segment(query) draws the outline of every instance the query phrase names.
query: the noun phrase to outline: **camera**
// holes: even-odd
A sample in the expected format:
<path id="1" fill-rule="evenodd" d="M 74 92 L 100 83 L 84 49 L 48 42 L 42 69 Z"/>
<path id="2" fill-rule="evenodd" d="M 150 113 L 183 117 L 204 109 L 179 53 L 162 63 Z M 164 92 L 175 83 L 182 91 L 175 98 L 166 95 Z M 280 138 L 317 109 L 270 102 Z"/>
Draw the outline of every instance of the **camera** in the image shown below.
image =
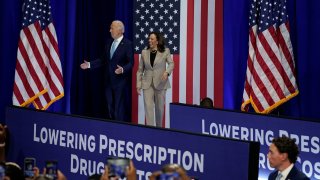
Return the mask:
<path id="1" fill-rule="evenodd" d="M 27 177 L 33 177 L 34 175 L 34 167 L 36 166 L 36 162 L 35 158 L 30 157 L 26 157 L 24 160 L 24 176 Z"/>
<path id="2" fill-rule="evenodd" d="M 55 180 L 57 179 L 58 163 L 57 161 L 51 160 L 47 160 L 46 162 L 45 160 L 46 176 L 49 178 Z"/>
<path id="3" fill-rule="evenodd" d="M 126 169 L 129 165 L 130 161 L 131 160 L 127 158 L 109 157 L 107 159 L 107 165 L 109 169 L 109 177 L 119 177 L 124 178 L 126 175 Z"/>
<path id="4" fill-rule="evenodd" d="M 168 173 L 163 173 L 158 176 L 157 176 L 156 180 L 178 180 L 180 179 L 180 175 L 176 172 L 170 172 L 172 173 L 166 172 Z"/>

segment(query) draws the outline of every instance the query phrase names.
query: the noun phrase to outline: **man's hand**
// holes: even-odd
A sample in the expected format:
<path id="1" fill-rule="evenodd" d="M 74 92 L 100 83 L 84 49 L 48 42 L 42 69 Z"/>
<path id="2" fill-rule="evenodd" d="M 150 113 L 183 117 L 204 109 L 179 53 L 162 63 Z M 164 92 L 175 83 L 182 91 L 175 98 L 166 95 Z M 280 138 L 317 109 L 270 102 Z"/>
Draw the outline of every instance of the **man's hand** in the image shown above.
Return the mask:
<path id="1" fill-rule="evenodd" d="M 115 74 L 122 74 L 123 72 L 123 68 L 121 66 L 117 65 L 117 69 L 115 70 Z"/>
<path id="2" fill-rule="evenodd" d="M 89 67 L 89 61 L 88 63 L 85 59 L 84 62 L 81 64 L 80 65 L 81 69 L 88 69 Z"/>

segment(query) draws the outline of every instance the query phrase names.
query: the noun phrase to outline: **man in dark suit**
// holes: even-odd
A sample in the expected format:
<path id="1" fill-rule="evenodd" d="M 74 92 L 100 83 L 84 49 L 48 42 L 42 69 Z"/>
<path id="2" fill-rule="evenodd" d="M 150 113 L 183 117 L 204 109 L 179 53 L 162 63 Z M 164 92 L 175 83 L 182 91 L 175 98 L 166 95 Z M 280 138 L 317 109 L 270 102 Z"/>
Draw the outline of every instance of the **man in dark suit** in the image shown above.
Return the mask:
<path id="1" fill-rule="evenodd" d="M 298 147 L 295 143 L 295 140 L 291 139 L 287 137 L 283 136 L 284 137 L 274 138 L 272 141 L 272 143 L 269 148 L 268 157 L 269 162 L 271 167 L 275 168 L 277 170 L 270 174 L 268 180 L 309 180 L 309 178 L 302 172 L 295 167 L 295 163 L 297 159 L 299 152 Z"/>
<path id="2" fill-rule="evenodd" d="M 105 67 L 105 91 L 108 109 L 109 109 L 109 117 L 113 119 L 130 122 L 130 105 L 128 105 L 128 100 L 130 89 L 129 84 L 130 78 L 131 80 L 132 68 L 134 63 L 133 56 L 133 49 L 132 42 L 123 36 L 124 30 L 124 24 L 120 21 L 117 20 L 112 22 L 110 26 L 110 33 L 112 37 L 112 40 L 108 40 L 103 54 L 100 58 L 90 62 L 85 61 L 80 66 L 82 69 L 95 68 L 103 66 Z"/>

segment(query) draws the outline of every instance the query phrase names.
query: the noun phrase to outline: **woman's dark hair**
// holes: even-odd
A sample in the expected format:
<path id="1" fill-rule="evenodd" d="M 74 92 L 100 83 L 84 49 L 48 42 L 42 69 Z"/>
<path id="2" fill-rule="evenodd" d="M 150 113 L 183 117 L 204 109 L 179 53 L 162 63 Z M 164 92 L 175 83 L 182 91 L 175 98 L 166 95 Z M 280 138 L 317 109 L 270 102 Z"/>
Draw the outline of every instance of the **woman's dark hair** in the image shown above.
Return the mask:
<path id="1" fill-rule="evenodd" d="M 155 32 L 150 32 L 148 36 L 149 37 L 151 37 L 149 36 L 153 34 L 155 35 L 158 42 L 158 51 L 163 52 L 165 51 L 165 42 L 164 38 L 161 33 Z M 150 49 L 150 46 L 148 45 L 147 49 Z"/>

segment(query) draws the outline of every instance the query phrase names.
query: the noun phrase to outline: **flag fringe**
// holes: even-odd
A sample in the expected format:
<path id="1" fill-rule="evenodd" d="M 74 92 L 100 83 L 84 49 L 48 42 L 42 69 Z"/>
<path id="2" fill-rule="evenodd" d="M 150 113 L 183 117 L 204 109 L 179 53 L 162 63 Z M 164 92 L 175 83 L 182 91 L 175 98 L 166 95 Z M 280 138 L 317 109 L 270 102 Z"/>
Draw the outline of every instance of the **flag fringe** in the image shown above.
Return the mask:
<path id="1" fill-rule="evenodd" d="M 57 96 L 49 102 L 48 101 L 47 105 L 46 105 L 40 110 L 45 110 L 52 104 L 56 101 L 62 98 L 63 96 L 64 98 L 64 93 L 61 93 L 61 94 Z M 37 109 L 39 109 L 41 108 L 37 106 L 35 102 L 32 102 L 34 107 Z"/>
<path id="2" fill-rule="evenodd" d="M 247 111 L 246 108 L 250 103 L 251 105 L 255 111 L 256 112 L 262 114 L 267 114 L 271 112 L 279 106 L 288 101 L 299 94 L 299 92 L 297 89 L 295 92 L 282 99 L 276 103 L 271 106 L 270 106 L 263 111 L 259 111 L 259 110 L 255 104 L 251 96 L 250 96 L 249 100 L 243 102 L 241 106 L 241 111 Z"/>
<path id="3" fill-rule="evenodd" d="M 18 106 L 22 107 L 25 107 L 29 105 L 31 103 L 37 98 L 40 96 L 41 96 L 49 91 L 47 90 L 49 89 L 45 89 L 41 91 L 40 92 L 35 94 L 34 96 L 23 102 L 23 103 Z"/>

